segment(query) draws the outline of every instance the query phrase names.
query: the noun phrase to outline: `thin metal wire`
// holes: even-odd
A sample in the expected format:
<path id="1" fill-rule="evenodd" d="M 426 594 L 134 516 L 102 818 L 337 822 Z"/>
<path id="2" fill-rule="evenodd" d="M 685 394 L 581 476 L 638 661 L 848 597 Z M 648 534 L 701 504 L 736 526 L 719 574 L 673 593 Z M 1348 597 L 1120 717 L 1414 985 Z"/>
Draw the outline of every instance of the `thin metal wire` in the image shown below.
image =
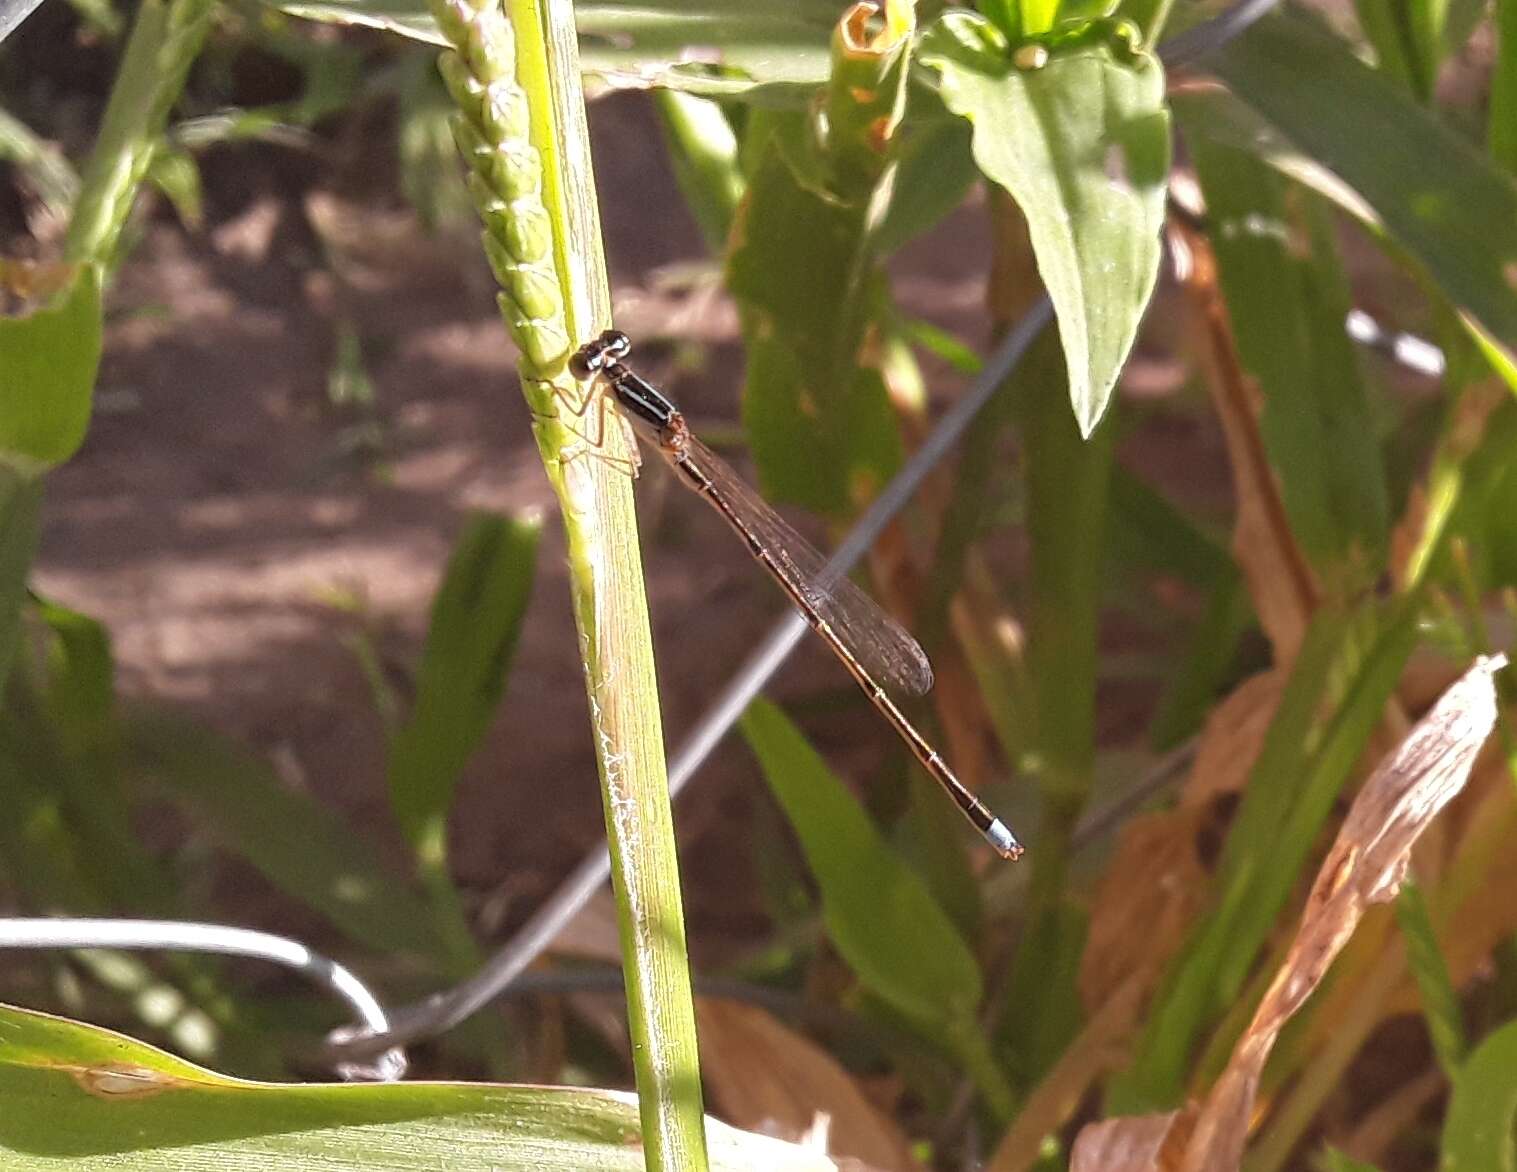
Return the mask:
<path id="1" fill-rule="evenodd" d="M 261 931 L 205 923 L 105 918 L 38 918 L 0 917 L 0 949 L 100 949 L 174 951 L 235 956 L 267 961 L 293 969 L 337 995 L 349 1005 L 367 1034 L 387 1030 L 389 1021 L 379 1001 L 352 971 L 297 941 Z M 356 1064 L 346 1058 L 337 1067 L 344 1078 L 393 1080 L 403 1076 L 408 1065 L 403 1049 L 387 1047 L 373 1064 Z"/>
<path id="2" fill-rule="evenodd" d="M 581 910 L 609 876 L 609 858 L 604 844 L 588 853 L 531 918 L 473 976 L 450 989 L 395 1012 L 390 1032 L 332 1041 L 335 1054 L 359 1055 L 444 1032 L 482 1008 L 544 952 L 571 918 Z M 1052 319 L 1052 304 L 1045 293 L 1007 334 L 965 394 L 949 410 L 837 548 L 828 564 L 832 573 L 846 575 L 908 501 L 1019 362 L 1032 340 Z M 676 796 L 809 629 L 804 617 L 790 609 L 736 674 L 673 757 L 669 771 L 670 796 Z M 1242 0 L 1236 5 L 1159 47 L 1159 57 L 1170 67 L 1189 64 L 1240 34 L 1279 0 Z"/>

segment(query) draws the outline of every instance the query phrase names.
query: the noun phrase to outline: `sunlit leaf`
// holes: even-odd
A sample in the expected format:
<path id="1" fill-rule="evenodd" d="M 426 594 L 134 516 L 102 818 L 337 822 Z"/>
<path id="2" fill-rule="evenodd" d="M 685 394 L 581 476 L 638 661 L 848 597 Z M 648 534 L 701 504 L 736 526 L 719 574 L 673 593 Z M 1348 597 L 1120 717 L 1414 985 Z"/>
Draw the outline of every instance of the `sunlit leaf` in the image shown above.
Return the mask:
<path id="1" fill-rule="evenodd" d="M 102 319 L 99 270 L 91 265 L 80 268 L 67 288 L 53 303 L 21 317 L 0 317 L 0 460 L 12 457 L 48 466 L 66 460 L 81 445 L 89 422 L 95 379 L 102 347 Z"/>
<path id="2" fill-rule="evenodd" d="M 763 700 L 755 700 L 742 717 L 741 727 L 772 789 L 790 819 L 820 889 L 827 928 L 840 953 L 868 988 L 917 1024 L 940 1027 L 963 1022 L 979 1002 L 982 985 L 977 964 L 947 916 L 932 899 L 921 879 L 893 853 L 857 802 L 779 709 Z"/>
<path id="3" fill-rule="evenodd" d="M 947 107 L 973 124 L 973 152 L 982 172 L 1009 192 L 1027 219 L 1039 270 L 1055 306 L 1069 373 L 1069 395 L 1082 433 L 1089 435 L 1104 412 L 1156 282 L 1171 145 L 1162 69 L 1154 57 L 1129 50 L 1119 39 L 1104 44 L 1091 38 L 1067 48 L 1056 46 L 1042 68 L 1019 69 L 999 31 L 977 14 L 957 11 L 946 14 L 924 34 L 920 58 L 941 75 L 941 92 Z"/>
<path id="4" fill-rule="evenodd" d="M 215 1167 L 220 1172 L 300 1172 L 318 1167 L 332 1171 L 427 1167 L 462 1172 L 642 1172 L 644 1161 L 636 1099 L 630 1094 L 595 1090 L 434 1082 L 363 1085 L 281 1085 L 234 1080 L 188 1063 L 123 1036 L 37 1013 L 0 1007 L 0 1096 L 8 1106 L 0 1118 L 0 1153 L 7 1170 L 38 1172 L 63 1166 L 83 1172 L 125 1168 L 179 1172 Z M 831 1172 L 836 1166 L 825 1156 L 760 1136 L 742 1133 L 709 1118 L 705 1124 L 713 1167 L 728 1172 Z"/>
<path id="5" fill-rule="evenodd" d="M 1510 1172 L 1517 1167 L 1517 1146 L 1514 1142 L 1514 1122 L 1517 1118 L 1517 1020 L 1505 1024 L 1476 1045 L 1456 1077 L 1443 1128 L 1441 1172 Z"/>

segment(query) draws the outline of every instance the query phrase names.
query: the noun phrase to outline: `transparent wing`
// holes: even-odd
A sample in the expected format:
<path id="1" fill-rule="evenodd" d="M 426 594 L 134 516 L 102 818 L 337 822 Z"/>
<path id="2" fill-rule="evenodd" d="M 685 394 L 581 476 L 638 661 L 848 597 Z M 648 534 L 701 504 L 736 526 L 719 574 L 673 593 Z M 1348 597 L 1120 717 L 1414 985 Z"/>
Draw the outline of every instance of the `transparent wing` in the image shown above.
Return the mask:
<path id="1" fill-rule="evenodd" d="M 773 556 L 777 573 L 804 597 L 866 670 L 881 683 L 911 695 L 923 695 L 933 686 L 933 672 L 928 658 L 916 640 L 850 579 L 826 572 L 827 559 L 786 522 L 726 462 L 691 435 L 686 446 L 689 460 L 705 474 L 728 502 L 739 519 Z"/>

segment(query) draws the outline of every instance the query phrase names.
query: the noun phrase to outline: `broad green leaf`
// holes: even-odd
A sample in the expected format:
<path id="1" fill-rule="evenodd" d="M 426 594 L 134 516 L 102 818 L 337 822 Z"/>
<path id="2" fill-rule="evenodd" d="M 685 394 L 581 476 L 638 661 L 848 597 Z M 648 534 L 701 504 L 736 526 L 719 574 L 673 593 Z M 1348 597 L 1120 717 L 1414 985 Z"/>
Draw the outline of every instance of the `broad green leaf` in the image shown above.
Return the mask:
<path id="1" fill-rule="evenodd" d="M 401 952 L 436 959 L 441 945 L 431 929 L 431 915 L 412 888 L 385 868 L 377 851 L 346 822 L 308 796 L 288 788 L 268 766 L 245 749 L 185 719 L 138 709 L 122 719 L 123 760 L 133 779 L 184 806 L 233 853 L 245 858 L 281 890 L 320 912 L 355 941 L 382 954 Z"/>
<path id="2" fill-rule="evenodd" d="M 1322 576 L 1338 592 L 1359 587 L 1352 574 L 1374 573 L 1389 530 L 1387 495 L 1374 422 L 1357 355 L 1342 325 L 1350 304 L 1328 225 L 1310 197 L 1298 192 L 1294 201 L 1285 180 L 1250 153 L 1216 145 L 1199 136 L 1189 136 L 1203 190 L 1232 329 L 1243 367 L 1264 394 L 1260 428 L 1271 463 L 1276 469 L 1292 530 Z M 1182 129 L 1188 124 L 1183 108 L 1176 107 Z"/>
<path id="3" fill-rule="evenodd" d="M 952 1031 L 971 1021 L 982 992 L 979 967 L 948 917 L 934 901 L 919 876 L 895 855 L 858 803 L 779 709 L 764 700 L 755 700 L 742 717 L 741 728 L 798 837 L 821 893 L 824 919 L 836 948 L 868 989 L 920 1028 Z"/>
<path id="4" fill-rule="evenodd" d="M 481 513 L 471 518 L 457 544 L 432 605 L 430 626 L 419 672 L 413 712 L 391 740 L 388 776 L 392 803 L 403 829 L 416 845 L 423 836 L 440 836 L 459 775 L 479 744 L 496 713 L 531 590 L 540 525 L 538 518 L 516 519 Z"/>
<path id="5" fill-rule="evenodd" d="M 1517 1123 L 1517 1020 L 1505 1023 L 1478 1044 L 1457 1074 L 1444 1123 L 1440 1172 L 1517 1172 L 1517 1147 L 1514 1143 L 1514 1127 Z"/>
<path id="6" fill-rule="evenodd" d="M 1106 44 L 1092 37 L 1052 51 L 1052 57 L 1039 69 L 1014 67 L 1007 43 L 987 20 L 971 13 L 946 13 L 924 36 L 920 57 L 941 74 L 941 92 L 947 107 L 973 124 L 973 152 L 982 172 L 1009 192 L 1026 217 L 1039 269 L 1056 310 L 1068 369 L 1070 398 L 1082 434 L 1088 436 L 1102 417 L 1157 279 L 1171 138 L 1162 70 L 1155 57 L 1131 51 L 1116 37 Z"/>
<path id="7" fill-rule="evenodd" d="M 22 610 L 26 599 L 27 581 L 39 534 L 39 515 L 42 493 L 42 477 L 23 471 L 0 459 L 0 701 L 3 697 L 21 632 Z"/>
<path id="8" fill-rule="evenodd" d="M 587 76 L 615 89 L 671 88 L 712 97 L 763 98 L 797 105 L 828 76 L 828 39 L 841 7 L 829 0 L 661 0 L 596 0 L 575 5 L 582 66 Z M 422 0 L 271 0 L 273 6 L 292 15 L 324 22 L 372 27 L 440 46 L 445 44 Z"/>
<path id="9" fill-rule="evenodd" d="M 1469 315 L 1510 357 L 1517 348 L 1517 184 L 1390 80 L 1360 62 L 1349 45 L 1300 15 L 1270 14 L 1208 59 L 1208 65 L 1278 133 L 1261 138 L 1256 120 L 1243 145 L 1320 190 L 1386 233 L 1390 240 L 1420 265 L 1455 307 Z M 1175 102 L 1201 108 L 1186 124 L 1209 135 L 1220 134 L 1234 140 L 1246 122 L 1213 91 L 1197 90 Z"/>
<path id="10" fill-rule="evenodd" d="M 38 1013 L 0 1007 L 0 1101 L 0 1161 L 11 1172 L 139 1170 L 245 1172 L 286 1172 L 442 1168 L 455 1172 L 641 1172 L 645 1165 L 635 1096 L 611 1091 L 441 1082 L 283 1085 L 232 1080 L 124 1036 Z M 706 1120 L 712 1167 L 729 1172 L 831 1172 L 835 1164 L 824 1155 Z"/>
<path id="11" fill-rule="evenodd" d="M 83 440 L 89 419 L 102 342 L 102 318 L 99 269 L 85 265 L 53 303 L 21 318 L 0 317 L 0 460 L 17 458 L 45 466 L 60 463 L 71 456 Z"/>

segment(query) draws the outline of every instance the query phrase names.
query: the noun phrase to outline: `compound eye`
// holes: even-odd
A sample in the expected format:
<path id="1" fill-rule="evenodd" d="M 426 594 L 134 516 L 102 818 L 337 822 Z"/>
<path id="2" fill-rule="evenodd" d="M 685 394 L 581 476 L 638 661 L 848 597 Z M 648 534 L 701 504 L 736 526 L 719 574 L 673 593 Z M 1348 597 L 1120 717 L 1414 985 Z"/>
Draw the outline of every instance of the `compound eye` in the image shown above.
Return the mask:
<path id="1" fill-rule="evenodd" d="M 603 351 L 597 343 L 590 343 L 576 351 L 568 360 L 569 371 L 578 381 L 586 381 L 599 371 L 604 361 Z"/>
<path id="2" fill-rule="evenodd" d="M 626 357 L 630 354 L 631 346 L 630 338 L 623 332 L 616 330 L 606 330 L 601 337 L 601 341 L 608 356 L 614 359 L 621 359 Z"/>

